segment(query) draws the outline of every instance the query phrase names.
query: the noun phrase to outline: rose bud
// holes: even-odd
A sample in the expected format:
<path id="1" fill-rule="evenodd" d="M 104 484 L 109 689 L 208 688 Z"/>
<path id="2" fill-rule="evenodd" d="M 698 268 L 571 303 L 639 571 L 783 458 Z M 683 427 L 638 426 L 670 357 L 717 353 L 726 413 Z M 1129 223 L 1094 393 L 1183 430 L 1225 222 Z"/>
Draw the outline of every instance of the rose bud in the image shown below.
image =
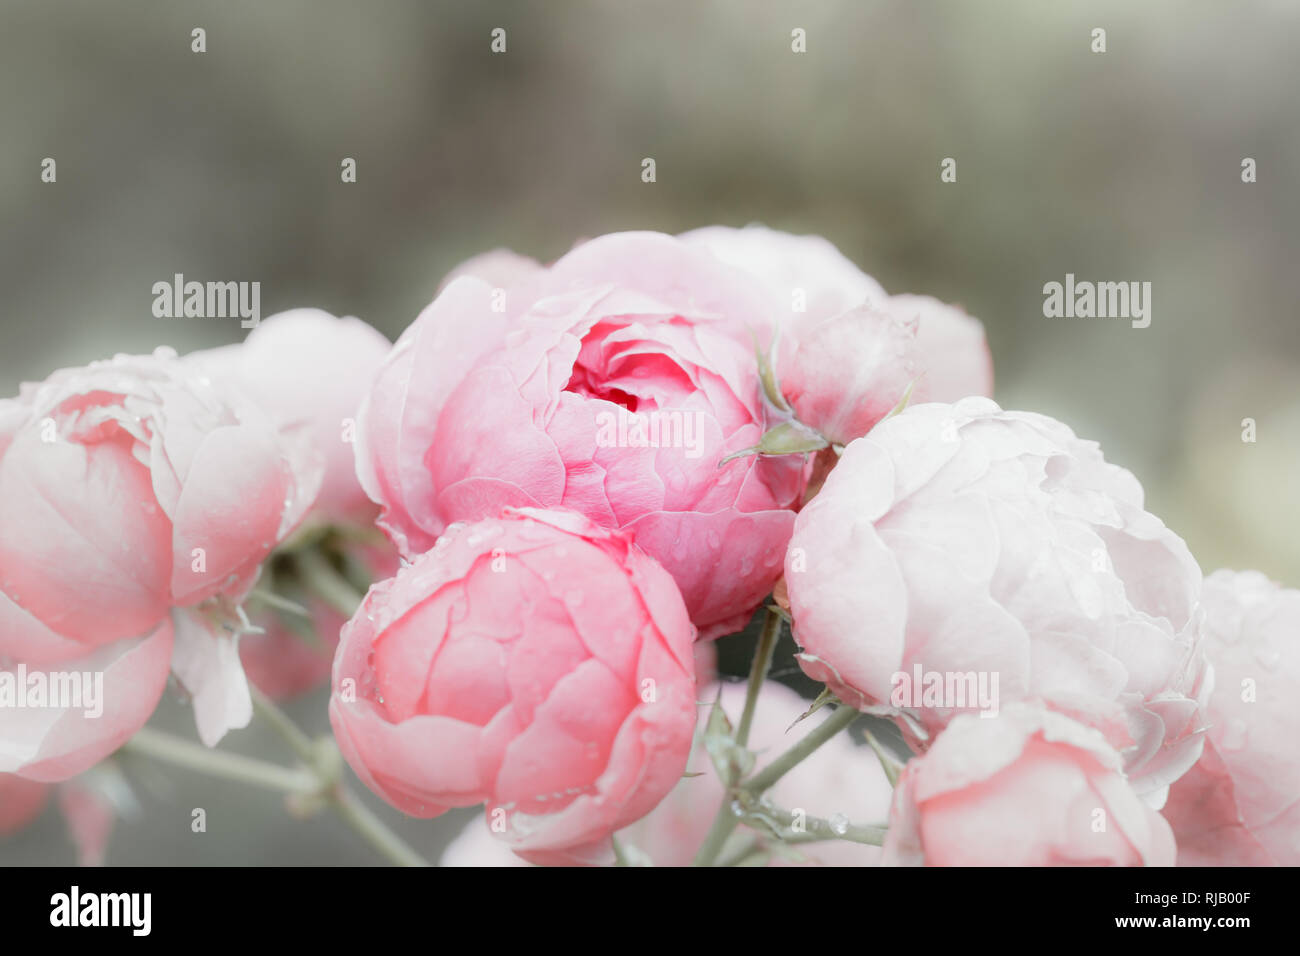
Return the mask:
<path id="1" fill-rule="evenodd" d="M 1174 783 L 1163 811 L 1178 840 L 1180 865 L 1207 866 L 1250 865 L 1300 866 L 1300 695 L 1300 590 L 1282 588 L 1258 572 L 1220 570 L 1206 577 L 1201 599 L 1206 610 L 1205 652 L 1214 669 L 1214 686 L 1207 705 L 1208 732 L 1204 753 L 1194 768 Z"/>
<path id="2" fill-rule="evenodd" d="M 982 324 L 960 309 L 926 296 L 887 295 L 879 283 L 859 270 L 828 241 L 817 236 L 795 236 L 751 224 L 748 228 L 707 227 L 684 234 L 682 240 L 704 247 L 721 260 L 750 272 L 762 283 L 782 328 L 775 366 L 780 387 L 796 418 L 833 443 L 844 444 L 866 433 L 907 395 L 913 403 L 955 401 L 966 396 L 992 394 L 992 363 Z"/>
<path id="3" fill-rule="evenodd" d="M 1139 792 L 1159 791 L 1187 770 L 1200 755 L 1204 660 L 1198 651 L 1200 570 L 1183 541 L 1143 508 L 1142 490 L 1130 472 L 1106 463 L 1095 443 L 1078 440 L 1066 426 L 1042 415 L 1003 411 L 990 400 L 974 398 L 955 403 L 912 406 L 848 446 L 819 493 L 799 516 L 786 561 L 786 584 L 802 668 L 855 708 L 893 717 L 918 752 L 960 711 L 995 711 L 1001 703 L 1033 696 L 1106 731 Z"/>
<path id="4" fill-rule="evenodd" d="M 451 807 L 487 804 L 488 824 L 499 838 L 537 863 L 591 862 L 608 850 L 611 834 L 649 812 L 680 779 L 690 750 L 696 710 L 692 652 L 694 632 L 671 577 L 620 533 L 600 528 L 576 513 L 508 508 L 500 517 L 454 527 L 430 551 L 371 589 L 358 613 L 343 629 L 334 668 L 330 717 L 340 748 L 350 765 L 371 789 L 408 815 L 433 817 Z"/>
<path id="5" fill-rule="evenodd" d="M 992 393 L 992 362 L 981 323 L 961 310 L 927 297 L 903 295 L 891 297 L 878 307 L 858 307 L 802 329 L 800 337 L 779 355 L 778 372 L 781 388 L 797 419 L 838 445 L 865 435 L 905 398 L 913 403 L 950 402 L 972 395 L 986 396 Z"/>
<path id="6" fill-rule="evenodd" d="M 371 526 L 379 510 L 363 491 L 356 476 L 353 446 L 358 408 L 391 347 L 385 336 L 355 317 L 338 318 L 317 309 L 298 309 L 265 318 L 242 343 L 192 353 L 185 359 L 219 382 L 239 389 L 269 415 L 285 441 L 306 444 L 324 460 L 322 489 L 288 547 L 299 547 L 308 536 L 326 559 L 350 558 L 357 567 L 362 586 L 396 571 L 398 557 Z M 264 587 L 303 606 L 311 616 L 306 620 L 263 605 L 251 609 L 250 622 L 261 631 L 244 635 L 239 642 L 239 657 L 250 681 L 276 700 L 302 693 L 328 681 L 343 614 L 302 588 L 291 567 L 272 563 Z M 358 530 L 363 528 L 380 541 L 364 543 Z M 344 537 L 319 534 L 330 527 L 341 529 Z"/>
<path id="7" fill-rule="evenodd" d="M 969 714 L 955 718 L 926 754 L 907 762 L 895 791 L 882 861 L 886 865 L 969 866 L 1173 866 L 1175 854 L 1174 838 L 1167 823 L 1137 795 L 1124 778 L 1121 758 L 1099 732 L 1052 711 L 1018 702 L 991 719 Z"/>
<path id="8" fill-rule="evenodd" d="M 399 338 L 363 408 L 357 446 L 358 475 L 367 491 L 384 508 L 380 523 L 408 559 L 428 548 L 449 523 L 495 515 L 503 506 L 562 507 L 578 511 L 604 527 L 623 529 L 672 574 L 703 637 L 717 636 L 740 628 L 779 576 L 780 552 L 788 538 L 805 476 L 799 457 L 728 456 L 755 446 L 770 424 L 761 393 L 755 348 L 771 338 L 768 306 L 752 278 L 669 236 L 633 232 L 590 240 L 510 290 L 496 290 L 472 276 L 454 280 Z"/>

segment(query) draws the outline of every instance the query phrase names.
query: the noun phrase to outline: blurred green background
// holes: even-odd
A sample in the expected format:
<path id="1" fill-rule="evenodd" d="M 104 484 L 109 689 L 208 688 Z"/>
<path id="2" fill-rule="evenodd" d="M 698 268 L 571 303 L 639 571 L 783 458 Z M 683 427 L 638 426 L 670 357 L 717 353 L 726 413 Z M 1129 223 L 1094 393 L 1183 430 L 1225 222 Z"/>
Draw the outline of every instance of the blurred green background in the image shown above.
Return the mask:
<path id="1" fill-rule="evenodd" d="M 198 2 L 0 0 L 0 217 L 3 227 L 0 387 L 5 395 L 56 367 L 169 343 L 182 351 L 239 340 L 238 320 L 153 318 L 151 286 L 180 272 L 195 280 L 260 281 L 262 316 L 304 305 L 362 317 L 394 338 L 430 298 L 444 273 L 464 257 L 499 245 L 552 260 L 582 237 L 637 227 L 676 232 L 713 222 L 822 233 L 893 292 L 925 292 L 963 305 L 988 327 L 1001 404 L 1059 416 L 1143 480 L 1150 508 L 1186 538 L 1204 568 L 1253 567 L 1300 586 L 1300 332 L 1296 288 L 1300 251 L 1299 3 L 1289 2 L 817 2 L 454 2 L 301 0 Z M 141 815 L 118 826 L 110 863 L 372 863 L 368 849 L 329 819 L 288 825 L 272 796 L 175 772 L 136 774 Z M 1093 281 L 1151 281 L 1154 321 L 1141 331 L 1121 320 L 1044 318 L 1042 286 L 1069 273 Z M 0 862 L 71 862 L 54 810 L 0 848 Z M 455 825 L 397 821 L 403 835 L 434 856 Z M 227 738 L 232 749 L 270 757 L 277 744 L 254 728 Z M 302 723 L 324 730 L 324 695 L 292 706 Z M 158 722 L 193 732 L 184 708 L 169 703 Z M 209 834 L 189 833 L 189 809 L 208 808 Z M 342 158 L 357 159 L 358 182 L 340 183 Z M 940 183 L 942 158 L 957 159 L 958 182 Z M 57 159 L 57 184 L 40 182 L 42 158 Z M 507 29 L 507 53 L 489 51 L 492 28 Z M 641 158 L 656 158 L 657 183 L 641 182 Z M 1091 53 L 1093 27 L 1107 29 L 1107 53 Z M 1258 183 L 1241 182 L 1242 158 L 1257 160 Z M 207 30 L 207 53 L 191 53 L 192 28 Z M 807 53 L 791 53 L 791 29 L 807 31 Z M 1257 442 L 1242 443 L 1242 419 L 1256 419 Z"/>

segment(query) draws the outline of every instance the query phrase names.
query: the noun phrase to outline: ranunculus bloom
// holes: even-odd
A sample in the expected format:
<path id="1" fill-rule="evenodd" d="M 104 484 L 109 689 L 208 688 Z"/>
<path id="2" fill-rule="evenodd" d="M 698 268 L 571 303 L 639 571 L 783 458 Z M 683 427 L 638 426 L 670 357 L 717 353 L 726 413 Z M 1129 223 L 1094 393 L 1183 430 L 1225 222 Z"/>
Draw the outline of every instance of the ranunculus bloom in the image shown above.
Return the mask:
<path id="1" fill-rule="evenodd" d="M 1202 739 L 1198 700 L 1204 693 L 1204 657 L 1198 652 L 1200 571 L 1183 541 L 1143 508 L 1142 488 L 1128 471 L 1106 463 L 1095 443 L 1078 440 L 1066 426 L 1039 414 L 1003 411 L 987 399 L 971 398 L 954 404 L 913 405 L 849 445 L 820 492 L 799 516 L 786 561 L 786 583 L 803 669 L 855 707 L 894 718 L 919 750 L 959 711 L 983 708 L 974 698 L 980 686 L 1003 703 L 1033 696 L 1108 732 L 1138 790 L 1157 792 L 1187 770 L 1199 756 Z M 945 691 L 925 696 L 925 685 Z"/>
<path id="2" fill-rule="evenodd" d="M 672 574 L 703 637 L 739 628 L 775 581 L 805 475 L 798 457 L 722 459 L 756 444 L 768 426 L 753 348 L 770 340 L 770 310 L 751 277 L 676 239 L 651 233 L 613 234 L 585 243 L 498 298 L 489 285 L 470 276 L 454 280 L 400 337 L 363 409 L 357 448 L 357 472 L 370 496 L 384 507 L 380 522 L 407 557 L 420 553 L 453 521 L 483 518 L 506 506 L 563 507 L 580 512 L 605 527 L 624 529 Z"/>
<path id="3" fill-rule="evenodd" d="M 1206 654 L 1214 669 L 1214 687 L 1207 706 L 1208 728 L 1205 751 L 1197 765 L 1172 785 L 1164 811 L 1178 839 L 1180 865 L 1300 865 L 1300 697 L 1300 590 L 1282 588 L 1258 572 L 1220 570 L 1206 577 L 1201 599 L 1206 610 Z"/>
<path id="4" fill-rule="evenodd" d="M 866 746 L 857 746 L 847 733 L 834 737 L 784 776 L 768 793 L 768 798 L 783 809 L 829 819 L 838 814 L 861 825 L 883 823 L 888 815 L 892 790 L 876 757 Z M 703 688 L 695 746 L 685 776 L 652 812 L 617 834 L 626 851 L 636 859 L 647 858 L 654 866 L 687 866 L 694 860 L 723 799 L 723 788 L 703 744 L 703 735 L 719 686 Z M 762 688 L 751 729 L 749 748 L 757 754 L 760 766 L 783 751 L 830 714 L 825 710 L 795 725 L 810 703 L 786 686 L 771 681 Z M 767 856 L 768 864 L 806 863 L 811 865 L 856 866 L 878 864 L 881 848 L 842 840 L 829 840 L 785 847 Z M 440 863 L 444 866 L 514 866 L 523 862 L 479 820 L 472 821 L 446 849 Z M 746 689 L 745 682 L 721 684 L 721 704 L 733 722 L 741 715 Z M 743 828 L 734 836 L 720 858 L 737 854 L 756 837 L 754 832 Z M 612 852 L 601 863 L 614 864 Z"/>
<path id="5" fill-rule="evenodd" d="M 49 796 L 49 785 L 6 773 L 0 773 L 0 837 L 17 832 L 25 827 L 40 815 L 46 804 Z"/>
<path id="6" fill-rule="evenodd" d="M 895 792 L 882 862 L 887 865 L 976 866 L 1038 866 L 1061 865 L 1173 866 L 1176 846 L 1168 823 L 1142 800 L 1124 778 L 1121 758 L 1098 731 L 1042 708 L 1022 703 L 1009 705 L 996 719 L 967 714 L 955 719 L 925 755 L 908 761 Z"/>
<path id="7" fill-rule="evenodd" d="M 0 726 L 0 767 L 39 779 L 62 779 L 100 758 L 146 721 L 163 690 L 173 639 L 172 608 L 240 600 L 256 579 L 261 561 L 300 518 L 316 493 L 320 466 L 281 441 L 271 420 L 240 395 L 215 385 L 166 349 L 149 356 L 121 356 L 82 368 L 58 370 L 40 384 L 25 384 L 17 398 L 0 402 L 0 656 L 4 669 L 104 671 L 107 702 L 103 717 L 86 720 L 80 710 L 29 709 Z M 190 688 L 204 668 L 194 666 L 206 641 L 185 621 L 176 635 L 177 671 Z M 223 729 L 202 726 L 211 742 Z"/>
<path id="8" fill-rule="evenodd" d="M 622 533 L 602 529 L 576 513 L 507 509 L 502 516 L 450 529 L 435 548 L 372 589 L 354 618 L 344 627 L 334 669 L 330 716 L 342 753 L 367 786 L 405 813 L 430 818 L 451 807 L 487 803 L 488 823 L 507 844 L 538 862 L 578 862 L 601 856 L 614 832 L 649 812 L 678 781 L 687 762 L 695 719 L 694 632 L 672 579 Z"/>
<path id="9" fill-rule="evenodd" d="M 900 401 L 911 385 L 913 403 L 954 401 L 971 395 L 992 395 L 992 362 L 981 323 L 960 309 L 926 296 L 888 295 L 875 280 L 859 270 L 829 242 L 817 236 L 796 236 L 754 225 L 745 228 L 707 227 L 684 234 L 682 240 L 704 247 L 720 259 L 751 272 L 764 287 L 782 330 L 775 366 L 781 389 L 799 421 L 840 445 L 864 435 Z"/>
<path id="10" fill-rule="evenodd" d="M 318 309 L 298 309 L 271 316 L 260 323 L 242 343 L 194 353 L 185 358 L 215 378 L 240 389 L 268 414 L 285 438 L 308 444 L 324 461 L 323 481 L 311 510 L 312 522 L 370 524 L 377 511 L 356 480 L 353 444 L 358 409 L 391 346 L 386 337 L 369 325 L 353 317 L 338 318 Z"/>

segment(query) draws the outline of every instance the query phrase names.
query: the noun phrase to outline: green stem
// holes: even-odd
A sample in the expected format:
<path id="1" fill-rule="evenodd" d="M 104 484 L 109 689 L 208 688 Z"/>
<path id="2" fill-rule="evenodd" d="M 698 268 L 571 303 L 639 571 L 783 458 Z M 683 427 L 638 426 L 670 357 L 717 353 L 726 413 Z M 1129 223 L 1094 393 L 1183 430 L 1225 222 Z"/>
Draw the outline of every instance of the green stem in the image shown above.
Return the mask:
<path id="1" fill-rule="evenodd" d="M 349 618 L 355 614 L 364 596 L 318 552 L 312 549 L 305 549 L 294 554 L 294 561 L 302 580 L 306 587 L 340 613 Z"/>
<path id="2" fill-rule="evenodd" d="M 394 864 L 407 867 L 425 867 L 430 866 L 421 856 L 392 831 L 349 790 L 339 784 L 331 794 L 331 804 L 343 819 L 379 853 Z"/>
<path id="3" fill-rule="evenodd" d="M 256 712 L 287 742 L 290 747 L 313 771 L 320 790 L 327 794 L 329 803 L 350 826 L 378 852 L 391 862 L 401 866 L 428 866 L 421 856 L 392 831 L 352 793 L 341 784 L 342 759 L 332 738 L 325 736 L 314 742 L 266 695 L 252 686 L 253 701 Z"/>
<path id="4" fill-rule="evenodd" d="M 316 780 L 308 770 L 287 768 L 263 761 L 227 752 L 214 750 L 167 734 L 145 728 L 138 731 L 122 748 L 126 752 L 145 756 L 176 766 L 225 779 L 288 793 L 299 793 L 311 790 Z"/>
<path id="5" fill-rule="evenodd" d="M 735 734 L 735 741 L 741 748 L 747 745 L 761 686 L 771 666 L 776 646 L 780 637 L 781 619 L 774 611 L 768 608 L 751 666 L 743 712 Z"/>
<path id="6" fill-rule="evenodd" d="M 861 714 L 854 708 L 841 704 L 831 716 L 747 782 L 743 788 L 750 797 L 757 797 L 771 787 L 783 776 L 827 741 L 846 728 Z"/>
<path id="7" fill-rule="evenodd" d="M 801 831 L 783 830 L 778 835 L 783 842 L 794 844 L 839 840 L 876 846 L 882 846 L 887 827 L 883 825 L 860 825 L 845 822 L 838 831 L 830 820 L 809 816 L 803 816 Z M 792 811 L 772 808 L 767 811 L 769 816 L 789 817 L 793 825 L 794 815 Z"/>
<path id="8" fill-rule="evenodd" d="M 630 865 L 621 842 L 615 834 L 611 839 L 615 860 L 615 866 L 622 867 L 626 867 Z"/>
<path id="9" fill-rule="evenodd" d="M 731 795 L 727 793 L 705 838 L 692 863 L 693 866 L 712 866 L 724 848 L 728 840 L 740 822 L 740 817 L 733 812 Z"/>
<path id="10" fill-rule="evenodd" d="M 261 603 L 270 608 L 305 619 L 310 619 L 310 612 L 299 604 L 273 592 L 256 588 L 248 596 L 248 601 Z"/>
<path id="11" fill-rule="evenodd" d="M 250 682 L 249 686 L 255 713 L 269 724 L 288 744 L 298 757 L 308 764 L 312 764 L 317 756 L 317 751 L 311 739 L 266 695 Z"/>

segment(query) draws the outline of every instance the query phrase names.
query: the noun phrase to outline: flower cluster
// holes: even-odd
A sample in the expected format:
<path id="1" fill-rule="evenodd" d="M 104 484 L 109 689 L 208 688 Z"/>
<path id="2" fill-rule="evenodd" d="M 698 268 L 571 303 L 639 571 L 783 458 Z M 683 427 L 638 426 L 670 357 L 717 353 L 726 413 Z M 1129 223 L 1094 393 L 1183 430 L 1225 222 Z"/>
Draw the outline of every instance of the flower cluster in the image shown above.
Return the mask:
<path id="1" fill-rule="evenodd" d="M 75 796 L 147 722 L 170 682 L 192 701 L 200 739 L 210 747 L 251 719 L 253 704 L 330 683 L 329 717 L 339 753 L 374 794 L 415 818 L 481 805 L 485 814 L 447 850 L 444 863 L 950 865 L 1297 863 L 1300 765 L 1291 742 L 1300 727 L 1300 595 L 1251 572 L 1203 574 L 1183 541 L 1146 509 L 1140 483 L 1059 421 L 994 404 L 991 355 L 979 320 L 927 296 L 891 295 L 825 241 L 756 227 L 600 236 L 547 265 L 502 249 L 461 264 L 394 344 L 360 321 L 304 309 L 268 318 L 241 344 L 181 357 L 166 349 L 56 372 L 0 404 L 0 832 L 28 823 L 56 784 Z M 762 624 L 748 684 L 715 681 L 712 643 L 755 619 Z M 826 689 L 812 705 L 765 677 L 787 623 L 804 673 Z M 318 802 L 343 799 L 317 752 Z M 859 744 L 846 730 L 863 713 L 867 741 Z"/>

